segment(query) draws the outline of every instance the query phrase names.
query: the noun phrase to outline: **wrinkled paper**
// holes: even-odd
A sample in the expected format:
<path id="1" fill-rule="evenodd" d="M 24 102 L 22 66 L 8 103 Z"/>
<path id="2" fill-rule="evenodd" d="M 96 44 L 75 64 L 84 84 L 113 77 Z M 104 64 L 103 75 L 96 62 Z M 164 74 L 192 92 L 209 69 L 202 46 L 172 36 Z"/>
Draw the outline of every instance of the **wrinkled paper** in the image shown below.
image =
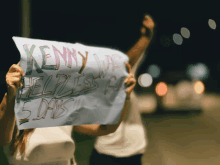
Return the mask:
<path id="1" fill-rule="evenodd" d="M 128 75 L 125 63 L 129 61 L 128 57 L 123 53 L 117 50 L 101 47 L 88 46 L 77 43 L 73 44 L 69 43 L 36 39 L 25 38 L 21 37 L 12 37 L 20 53 L 20 66 L 26 75 L 22 79 L 23 87 L 18 89 L 15 102 L 15 114 L 17 123 L 19 130 L 32 128 L 49 127 L 69 125 L 98 124 L 114 124 L 118 123 L 124 106 L 126 96 L 124 80 Z"/>

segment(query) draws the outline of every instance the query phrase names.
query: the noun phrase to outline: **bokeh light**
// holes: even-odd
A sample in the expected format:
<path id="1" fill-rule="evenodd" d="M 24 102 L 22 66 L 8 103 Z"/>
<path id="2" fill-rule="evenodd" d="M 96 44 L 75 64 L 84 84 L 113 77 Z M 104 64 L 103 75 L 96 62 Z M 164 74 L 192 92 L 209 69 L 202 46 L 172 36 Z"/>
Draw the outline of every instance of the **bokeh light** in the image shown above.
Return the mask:
<path id="1" fill-rule="evenodd" d="M 215 30 L 217 25 L 216 26 L 216 22 L 214 20 L 210 19 L 208 20 L 208 24 L 210 28 Z"/>
<path id="2" fill-rule="evenodd" d="M 188 81 L 181 81 L 177 84 L 176 88 L 176 92 L 179 99 L 184 99 L 189 98 L 193 91 L 193 89 L 191 83 Z"/>
<path id="3" fill-rule="evenodd" d="M 188 66 L 187 71 L 187 75 L 192 78 L 195 79 L 203 80 L 209 77 L 209 70 L 207 66 L 203 63 L 199 63 L 192 65 L 192 64 Z"/>
<path id="4" fill-rule="evenodd" d="M 163 96 L 167 93 L 168 89 L 168 87 L 166 83 L 162 82 L 161 82 L 157 84 L 155 90 L 157 95 L 159 96 Z"/>
<path id="5" fill-rule="evenodd" d="M 160 74 L 160 69 L 158 65 L 153 64 L 151 65 L 150 65 L 148 69 L 148 73 L 154 78 L 158 78 Z"/>
<path id="6" fill-rule="evenodd" d="M 183 27 L 182 29 L 181 27 L 181 34 L 183 37 L 188 39 L 190 36 L 190 32 L 187 28 Z"/>
<path id="7" fill-rule="evenodd" d="M 175 86 L 171 85 L 168 85 L 168 89 L 167 93 L 163 99 L 162 101 L 165 107 L 170 108 L 175 108 L 177 105 L 177 99 L 175 90 L 176 90 Z"/>
<path id="8" fill-rule="evenodd" d="M 140 95 L 142 96 L 138 97 L 137 105 L 140 112 L 143 113 L 143 112 L 146 113 L 152 113 L 156 111 L 157 105 L 157 100 L 155 96 L 156 95 L 146 94 L 148 95 L 144 94 L 146 95 Z"/>
<path id="9" fill-rule="evenodd" d="M 196 81 L 194 85 L 194 89 L 197 94 L 202 94 L 204 92 L 205 88 L 204 84 L 200 81 Z"/>
<path id="10" fill-rule="evenodd" d="M 176 34 L 176 32 L 173 36 L 173 40 L 175 44 L 176 43 L 178 45 L 182 45 L 183 41 L 183 39 L 181 35 L 180 34 Z"/>
<path id="11" fill-rule="evenodd" d="M 151 75 L 147 73 L 143 73 L 145 74 L 141 74 L 138 79 L 138 82 L 141 87 L 148 87 L 152 84 L 153 80 Z"/>

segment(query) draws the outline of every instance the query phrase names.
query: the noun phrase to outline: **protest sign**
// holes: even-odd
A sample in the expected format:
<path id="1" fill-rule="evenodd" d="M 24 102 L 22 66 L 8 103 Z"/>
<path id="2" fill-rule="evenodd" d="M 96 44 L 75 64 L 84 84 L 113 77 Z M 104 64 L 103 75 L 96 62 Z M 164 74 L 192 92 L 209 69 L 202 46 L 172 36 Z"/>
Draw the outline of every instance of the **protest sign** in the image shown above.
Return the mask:
<path id="1" fill-rule="evenodd" d="M 68 125 L 99 124 L 114 124 L 118 123 L 123 109 L 126 95 L 124 80 L 128 75 L 125 64 L 129 59 L 125 54 L 117 50 L 106 48 L 82 45 L 78 43 L 74 44 L 62 42 L 34 39 L 19 37 L 12 37 L 20 53 L 20 66 L 26 75 L 22 77 L 23 87 L 18 89 L 15 102 L 15 115 L 19 130 L 31 128 L 50 127 Z"/>

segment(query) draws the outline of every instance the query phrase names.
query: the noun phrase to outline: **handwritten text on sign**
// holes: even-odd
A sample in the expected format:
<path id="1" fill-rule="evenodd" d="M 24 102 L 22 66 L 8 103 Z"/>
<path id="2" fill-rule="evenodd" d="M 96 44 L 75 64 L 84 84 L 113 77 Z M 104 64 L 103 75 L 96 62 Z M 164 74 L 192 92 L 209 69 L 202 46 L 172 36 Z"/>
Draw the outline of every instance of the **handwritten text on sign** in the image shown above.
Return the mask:
<path id="1" fill-rule="evenodd" d="M 123 108 L 126 95 L 123 81 L 128 74 L 125 68 L 125 62 L 128 62 L 128 57 L 119 51 L 107 48 L 87 46 L 80 44 L 73 44 L 61 42 L 41 40 L 18 37 L 12 37 L 21 55 L 20 65 L 26 75 L 23 78 L 23 87 L 19 89 L 16 98 L 15 107 L 15 111 L 17 122 L 19 129 L 23 129 L 45 127 L 68 125 L 95 124 L 114 124 L 118 122 Z"/>

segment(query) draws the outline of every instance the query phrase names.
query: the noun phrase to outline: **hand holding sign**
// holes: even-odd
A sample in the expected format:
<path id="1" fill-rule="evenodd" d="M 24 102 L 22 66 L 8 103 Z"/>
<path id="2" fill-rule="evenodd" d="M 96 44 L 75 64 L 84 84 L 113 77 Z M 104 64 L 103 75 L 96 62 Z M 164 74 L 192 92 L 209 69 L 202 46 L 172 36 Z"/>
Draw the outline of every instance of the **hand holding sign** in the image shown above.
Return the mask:
<path id="1" fill-rule="evenodd" d="M 126 96 L 130 94 L 136 83 L 131 72 L 131 67 L 127 63 L 130 75 L 126 71 L 125 62 L 129 60 L 125 54 L 117 50 L 107 48 L 87 46 L 80 44 L 74 44 L 61 42 L 32 39 L 20 37 L 12 37 L 21 55 L 20 66 L 14 64 L 9 70 L 7 79 L 9 86 L 9 90 L 13 91 L 13 97 L 17 93 L 15 103 L 15 112 L 18 128 L 22 129 L 68 125 L 99 124 L 115 124 L 119 121 L 121 112 L 123 108 Z M 20 86 L 21 77 L 25 72 L 23 88 L 19 88 Z M 126 92 L 123 80 L 127 77 L 126 83 L 128 87 Z"/>
<path id="2" fill-rule="evenodd" d="M 127 98 L 130 98 L 130 95 L 134 88 L 136 84 L 136 78 L 135 80 L 134 76 L 131 71 L 131 65 L 130 64 L 126 62 L 126 65 L 128 69 L 129 75 L 124 81 L 125 84 L 126 82 L 127 86 L 126 92 L 127 94 Z"/>
<path id="3" fill-rule="evenodd" d="M 22 69 L 19 65 L 21 64 L 19 63 L 17 64 L 13 64 L 9 69 L 9 70 L 6 75 L 6 80 L 8 95 L 14 97 L 15 97 L 17 90 L 20 87 L 22 87 L 21 78 L 21 76 L 24 76 L 24 73 Z"/>

